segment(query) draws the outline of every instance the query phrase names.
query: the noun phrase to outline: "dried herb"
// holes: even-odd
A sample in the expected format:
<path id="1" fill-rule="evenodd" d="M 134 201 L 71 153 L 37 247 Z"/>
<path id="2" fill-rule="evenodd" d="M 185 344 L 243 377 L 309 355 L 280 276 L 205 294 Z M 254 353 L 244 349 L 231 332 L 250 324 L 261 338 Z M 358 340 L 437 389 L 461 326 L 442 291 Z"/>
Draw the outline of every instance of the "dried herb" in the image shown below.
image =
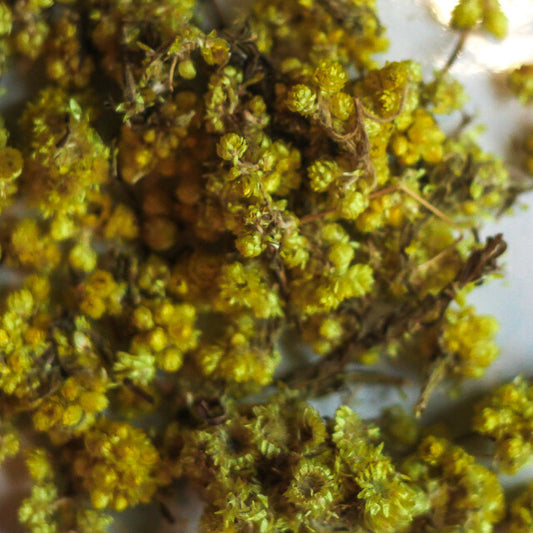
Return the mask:
<path id="1" fill-rule="evenodd" d="M 419 427 L 413 416 L 393 408 L 375 424 L 341 404 L 332 419 L 322 416 L 308 400 L 362 383 L 399 386 L 418 375 L 421 393 L 415 412 L 420 415 L 437 386 L 481 377 L 497 355 L 494 319 L 476 314 L 464 295 L 499 271 L 498 260 L 506 246 L 501 234 L 479 242 L 479 223 L 510 208 L 520 189 L 498 158 L 481 150 L 465 119 L 451 135 L 440 129 L 438 116 L 462 109 L 465 94 L 448 71 L 470 33 L 481 30 L 503 38 L 507 22 L 496 0 L 461 0 L 452 14 L 451 26 L 459 31 L 459 43 L 446 66 L 426 81 L 414 60 L 379 64 L 374 56 L 389 44 L 372 0 L 256 0 L 248 16 L 230 26 L 214 1 L 216 29 L 211 29 L 193 0 L 100 2 L 90 1 L 17 0 L 0 4 L 0 61 L 3 74 L 19 65 L 42 77 L 37 91 L 28 98 L 18 122 L 0 127 L 0 190 L 2 262 L 18 279 L 3 287 L 0 320 L 0 458 L 22 454 L 34 487 L 19 509 L 19 520 L 28 532 L 101 532 L 111 527 L 110 512 L 152 502 L 169 522 L 180 522 L 167 507 L 177 480 L 188 482 L 206 501 L 199 529 L 206 532 L 378 532 L 489 531 L 505 517 L 504 495 L 494 472 L 454 441 L 454 435 Z M 480 402 L 473 419 L 473 431 L 494 444 L 495 469 L 514 472 L 532 456 L 528 383 L 517 380 Z M 527 492 L 511 505 L 510 527 L 527 520 L 531 500 Z M 299 360 L 286 347 L 288 337 L 305 344 L 309 352 Z"/>

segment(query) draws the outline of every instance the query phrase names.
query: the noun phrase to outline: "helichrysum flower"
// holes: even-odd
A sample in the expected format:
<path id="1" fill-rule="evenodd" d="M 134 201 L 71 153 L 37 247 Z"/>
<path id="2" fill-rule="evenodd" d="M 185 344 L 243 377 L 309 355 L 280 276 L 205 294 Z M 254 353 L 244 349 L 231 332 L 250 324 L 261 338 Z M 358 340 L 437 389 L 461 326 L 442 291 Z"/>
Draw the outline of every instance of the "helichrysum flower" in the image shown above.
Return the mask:
<path id="1" fill-rule="evenodd" d="M 85 447 L 77 455 L 74 465 L 75 472 L 81 479 L 84 486 L 89 492 L 94 507 L 98 509 L 109 507 L 121 510 L 141 502 L 148 502 L 157 488 L 157 470 L 159 463 L 159 454 L 144 432 L 126 423 L 102 419 L 84 438 Z"/>
<path id="2" fill-rule="evenodd" d="M 298 84 L 291 88 L 287 96 L 287 105 L 290 110 L 305 116 L 313 114 L 316 110 L 317 103 L 316 100 L 316 93 L 308 85 L 302 84 Z"/>

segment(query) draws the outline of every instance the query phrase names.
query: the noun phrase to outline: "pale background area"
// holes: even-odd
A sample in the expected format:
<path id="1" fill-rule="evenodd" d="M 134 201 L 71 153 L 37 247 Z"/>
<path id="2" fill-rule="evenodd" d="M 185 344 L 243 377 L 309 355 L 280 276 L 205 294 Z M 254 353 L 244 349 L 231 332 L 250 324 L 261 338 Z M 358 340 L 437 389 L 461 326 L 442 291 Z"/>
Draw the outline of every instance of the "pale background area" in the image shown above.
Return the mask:
<path id="1" fill-rule="evenodd" d="M 509 37 L 501 43 L 479 34 L 469 37 L 464 51 L 450 72 L 465 85 L 470 98 L 465 109 L 488 127 L 481 137 L 482 148 L 498 153 L 514 169 L 510 148 L 513 139 L 528 126 L 533 127 L 533 107 L 525 108 L 500 88 L 501 73 L 526 61 L 533 62 L 533 2 L 529 0 L 501 0 L 510 21 Z M 467 398 L 519 374 L 533 377 L 533 221 L 533 211 L 516 207 L 513 215 L 485 225 L 483 236 L 503 232 L 509 247 L 504 260 L 506 279 L 494 281 L 477 289 L 470 298 L 480 312 L 494 315 L 501 325 L 498 340 L 502 350 L 500 358 L 482 380 L 465 385 Z M 455 44 L 457 36 L 447 31 L 445 24 L 456 0 L 378 0 L 380 16 L 387 29 L 392 48 L 383 56 L 389 60 L 415 59 L 420 62 L 426 75 L 444 64 Z M 141 508 L 128 513 L 130 520 L 117 523 L 114 531 L 123 533 L 137 531 L 160 531 L 166 533 L 192 533 L 196 531 L 195 521 L 186 519 L 198 514 L 198 501 L 186 488 L 180 487 L 181 503 L 175 510 L 178 521 L 173 527 L 165 524 L 157 510 Z M 353 406 L 366 417 L 377 416 L 381 407 L 401 401 L 411 405 L 418 394 L 416 388 L 408 388 L 401 393 L 378 388 L 356 390 L 352 398 Z M 0 533 L 17 533 L 11 517 L 26 487 L 12 475 L 14 465 L 8 465 L 7 471 L 0 478 Z M 441 393 L 430 406 L 426 417 L 443 410 L 459 413 L 463 404 L 458 404 Z M 531 477 L 532 468 L 511 479 L 503 479 L 506 485 L 516 484 L 517 480 Z M 333 413 L 337 400 L 319 403 L 325 413 Z M 460 116 L 455 116 L 443 123 L 443 128 L 451 128 L 459 122 Z M 220 0 L 220 4 L 233 4 L 241 12 L 246 2 Z M 533 193 L 522 197 L 522 204 L 533 205 Z"/>

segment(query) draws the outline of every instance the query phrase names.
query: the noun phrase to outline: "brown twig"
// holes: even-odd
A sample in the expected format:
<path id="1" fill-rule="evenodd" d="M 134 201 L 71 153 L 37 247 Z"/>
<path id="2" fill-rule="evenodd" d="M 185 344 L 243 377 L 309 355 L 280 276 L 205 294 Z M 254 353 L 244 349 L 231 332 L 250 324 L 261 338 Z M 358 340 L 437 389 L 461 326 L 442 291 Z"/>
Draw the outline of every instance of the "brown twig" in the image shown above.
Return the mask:
<path id="1" fill-rule="evenodd" d="M 441 381 L 446 377 L 446 373 L 451 360 L 451 355 L 449 354 L 445 356 L 439 355 L 430 367 L 427 380 L 423 386 L 416 404 L 414 408 L 415 417 L 420 417 L 423 412 L 426 408 L 431 396 Z"/>
<path id="2" fill-rule="evenodd" d="M 300 221 L 300 225 L 307 224 L 316 220 L 323 218 L 336 212 L 336 209 L 333 208 L 325 211 L 313 214 L 307 215 L 301 218 Z"/>
<path id="3" fill-rule="evenodd" d="M 469 30 L 463 30 L 460 34 L 458 41 L 447 61 L 443 67 L 439 72 L 437 76 L 437 81 L 443 78 L 453 65 L 457 59 L 459 55 L 463 49 L 467 38 L 469 34 Z"/>
<path id="4" fill-rule="evenodd" d="M 399 189 L 398 185 L 393 185 L 395 186 L 386 187 L 386 188 L 375 191 L 369 195 L 369 199 L 374 199 L 385 194 L 388 194 L 396 191 Z"/>
<path id="5" fill-rule="evenodd" d="M 226 22 L 225 19 L 224 14 L 218 2 L 218 0 L 210 0 L 210 1 L 217 23 L 216 23 L 218 28 L 222 28 L 226 26 Z"/>
<path id="6" fill-rule="evenodd" d="M 422 270 L 431 266 L 436 263 L 437 263 L 451 251 L 453 250 L 458 243 L 462 240 L 462 236 L 461 236 L 451 244 L 447 246 L 433 257 L 422 263 L 415 268 L 415 270 Z"/>
<path id="7" fill-rule="evenodd" d="M 133 383 L 130 378 L 126 378 L 122 381 L 126 387 L 139 397 L 148 403 L 153 404 L 156 402 L 153 396 L 137 385 Z"/>
<path id="8" fill-rule="evenodd" d="M 173 82 L 175 71 L 178 61 L 178 55 L 175 55 L 172 60 L 172 61 L 169 72 L 169 88 L 170 92 L 173 92 L 174 88 L 173 87 Z"/>
<path id="9" fill-rule="evenodd" d="M 457 224 L 441 211 L 426 200 L 403 184 L 399 184 L 398 188 L 410 196 L 421 204 L 434 214 L 455 228 L 460 230 L 461 228 Z"/>

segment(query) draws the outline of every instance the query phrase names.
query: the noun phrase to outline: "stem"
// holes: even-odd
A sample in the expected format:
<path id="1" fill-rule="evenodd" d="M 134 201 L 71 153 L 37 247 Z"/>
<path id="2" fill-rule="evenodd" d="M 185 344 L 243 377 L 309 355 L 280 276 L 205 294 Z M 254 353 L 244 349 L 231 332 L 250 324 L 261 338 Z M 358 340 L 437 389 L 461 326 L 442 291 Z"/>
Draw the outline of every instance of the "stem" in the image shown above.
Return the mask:
<path id="1" fill-rule="evenodd" d="M 145 401 L 151 404 L 155 404 L 155 400 L 153 396 L 132 382 L 131 378 L 125 378 L 123 381 L 124 385 L 135 394 L 141 398 Z"/>
<path id="2" fill-rule="evenodd" d="M 213 11 L 217 20 L 217 27 L 220 28 L 224 27 L 226 25 L 223 13 L 218 3 L 218 0 L 211 0 L 211 4 L 213 9 Z"/>
<path id="3" fill-rule="evenodd" d="M 380 196 L 400 190 L 412 197 L 414 199 L 434 214 L 455 228 L 461 231 L 461 228 L 449 217 L 422 197 L 403 184 L 400 184 L 392 186 L 379 190 L 375 191 L 369 195 L 370 200 Z"/>
<path id="4" fill-rule="evenodd" d="M 415 415 L 416 417 L 420 417 L 426 408 L 430 398 L 435 389 L 444 378 L 452 357 L 449 354 L 444 356 L 439 356 L 430 369 L 429 378 L 422 389 L 414 409 Z"/>
<path id="5" fill-rule="evenodd" d="M 385 194 L 391 193 L 396 191 L 400 188 L 398 187 L 400 186 L 396 185 L 395 186 L 391 186 L 386 188 L 375 191 L 369 195 L 369 198 L 372 199 L 376 198 Z"/>
<path id="6" fill-rule="evenodd" d="M 459 226 L 445 214 L 422 197 L 416 193 L 411 190 L 403 184 L 399 184 L 397 187 L 410 196 L 437 216 L 455 228 L 461 230 L 460 226 Z"/>
<path id="7" fill-rule="evenodd" d="M 451 244 L 447 246 L 433 257 L 422 263 L 415 268 L 415 270 L 422 270 L 436 263 L 442 259 L 446 255 L 455 248 L 455 246 L 463 239 L 460 237 Z"/>
<path id="8" fill-rule="evenodd" d="M 315 381 L 319 383 L 332 378 L 339 379 L 346 375 L 345 369 L 348 364 L 371 347 L 402 338 L 407 332 L 420 328 L 429 314 L 433 323 L 436 316 L 442 317 L 446 309 L 457 293 L 467 284 L 481 280 L 487 273 L 497 269 L 496 259 L 505 251 L 506 245 L 501 234 L 488 238 L 484 248 L 474 251 L 465 262 L 455 278 L 436 296 L 429 294 L 420 301 L 416 301 L 399 309 L 395 309 L 373 321 L 368 316 L 359 329 L 341 345 L 314 364 L 297 367 L 280 378 L 281 381 L 292 387 L 297 384 L 308 393 L 312 393 L 306 385 Z M 422 394 L 423 401 L 438 376 L 436 374 L 426 387 L 427 391 Z M 425 405 L 421 404 L 419 411 Z"/>
<path id="9" fill-rule="evenodd" d="M 300 220 L 300 224 L 306 224 L 335 213 L 337 209 L 331 209 L 329 210 L 305 216 Z"/>
<path id="10" fill-rule="evenodd" d="M 443 78 L 453 65 L 457 59 L 464 47 L 467 38 L 469 34 L 469 30 L 465 30 L 460 33 L 460 36 L 456 45 L 447 61 L 443 67 L 439 72 L 437 76 L 437 81 Z"/>
<path id="11" fill-rule="evenodd" d="M 173 82 L 176 66 L 178 61 L 178 57 L 179 56 L 175 55 L 172 61 L 169 73 L 169 89 L 172 93 L 174 89 L 173 86 Z"/>
<path id="12" fill-rule="evenodd" d="M 384 385 L 401 386 L 406 384 L 407 380 L 403 377 L 386 374 L 378 371 L 368 370 L 339 370 L 335 372 L 333 368 L 328 372 L 324 372 L 323 378 L 319 375 L 315 378 L 310 378 L 297 372 L 286 378 L 291 384 L 291 386 L 303 391 L 306 396 L 315 397 L 322 397 L 337 391 L 343 386 L 347 384 L 380 385 Z"/>

